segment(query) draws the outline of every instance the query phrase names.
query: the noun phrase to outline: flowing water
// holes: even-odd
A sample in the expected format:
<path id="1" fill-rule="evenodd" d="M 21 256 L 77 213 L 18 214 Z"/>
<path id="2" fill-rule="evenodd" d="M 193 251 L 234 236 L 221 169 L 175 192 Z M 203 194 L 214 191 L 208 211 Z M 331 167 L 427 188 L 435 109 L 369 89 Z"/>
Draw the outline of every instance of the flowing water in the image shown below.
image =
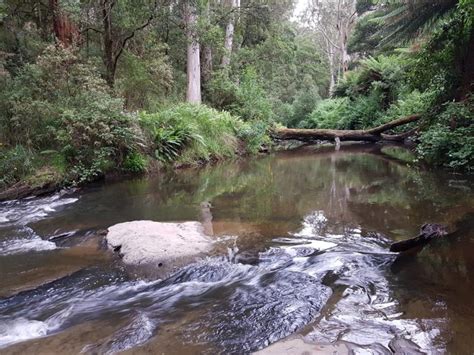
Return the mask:
<path id="1" fill-rule="evenodd" d="M 471 177 L 414 169 L 392 151 L 365 145 L 352 145 L 335 152 L 333 147 L 307 148 L 240 162 L 231 162 L 201 169 L 172 172 L 156 177 L 96 185 L 72 194 L 57 194 L 50 197 L 0 203 L 0 353 L 87 353 L 244 354 L 259 350 L 284 338 L 298 336 L 319 344 L 342 344 L 355 353 L 389 354 L 389 343 L 402 339 L 420 352 L 468 354 L 474 347 L 474 229 L 473 223 L 474 201 L 473 181 Z M 126 269 L 105 247 L 97 231 L 115 223 L 140 219 L 163 221 L 201 220 L 215 241 L 215 251 L 209 256 L 179 270 L 164 281 Z M 453 236 L 432 243 L 418 254 L 400 258 L 388 251 L 391 242 L 417 235 L 420 226 L 427 222 L 447 223 L 458 230 Z"/>

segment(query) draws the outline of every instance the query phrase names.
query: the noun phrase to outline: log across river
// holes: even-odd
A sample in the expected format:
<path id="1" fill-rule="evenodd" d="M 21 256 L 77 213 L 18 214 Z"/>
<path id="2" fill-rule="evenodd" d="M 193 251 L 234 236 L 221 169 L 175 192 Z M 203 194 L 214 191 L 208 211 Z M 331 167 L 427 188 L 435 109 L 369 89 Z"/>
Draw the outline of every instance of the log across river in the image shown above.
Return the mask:
<path id="1" fill-rule="evenodd" d="M 280 140 L 297 140 L 305 142 L 308 142 L 320 140 L 327 140 L 332 141 L 336 140 L 345 141 L 356 141 L 375 142 L 383 140 L 392 141 L 402 141 L 415 131 L 412 129 L 400 134 L 386 134 L 384 133 L 394 128 L 418 121 L 421 117 L 421 115 L 413 115 L 394 120 L 374 128 L 363 130 L 346 130 L 324 129 L 305 129 L 283 128 L 276 129 L 273 133 L 274 138 Z"/>

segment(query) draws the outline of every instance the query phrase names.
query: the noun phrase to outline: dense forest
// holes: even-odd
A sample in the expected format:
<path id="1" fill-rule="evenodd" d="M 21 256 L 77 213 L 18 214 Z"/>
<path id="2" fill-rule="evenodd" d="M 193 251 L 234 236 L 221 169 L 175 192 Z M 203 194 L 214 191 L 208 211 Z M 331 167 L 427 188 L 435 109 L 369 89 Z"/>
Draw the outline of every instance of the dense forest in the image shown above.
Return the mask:
<path id="1" fill-rule="evenodd" d="M 418 161 L 458 171 L 471 171 L 474 167 L 474 99 L 471 92 L 474 75 L 474 4 L 472 0 L 313 0 L 301 2 L 286 0 L 1 0 L 0 8 L 0 190 L 18 186 L 71 185 L 94 180 L 110 173 L 141 174 L 165 166 L 186 166 L 269 150 L 274 145 L 272 132 L 280 127 L 298 128 L 365 129 L 415 114 L 421 120 L 396 128 L 392 134 L 402 133 L 415 143 Z"/>

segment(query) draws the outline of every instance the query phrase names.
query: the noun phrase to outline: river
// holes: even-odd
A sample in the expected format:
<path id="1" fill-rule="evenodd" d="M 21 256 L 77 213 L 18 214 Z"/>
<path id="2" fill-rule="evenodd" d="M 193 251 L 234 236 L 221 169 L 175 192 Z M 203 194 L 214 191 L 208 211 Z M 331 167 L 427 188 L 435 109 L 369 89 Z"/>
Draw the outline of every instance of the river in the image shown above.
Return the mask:
<path id="1" fill-rule="evenodd" d="M 82 353 L 248 354 L 283 339 L 301 337 L 318 344 L 341 344 L 357 353 L 389 353 L 389 342 L 404 338 L 421 352 L 468 354 L 474 347 L 474 214 L 473 177 L 412 167 L 405 160 L 407 154 L 398 149 L 359 144 L 343 146 L 339 152 L 332 147 L 309 147 L 236 162 L 228 162 L 199 169 L 172 171 L 159 176 L 96 184 L 74 193 L 60 193 L 47 197 L 0 203 L 0 352 L 6 354 L 29 353 Z M 126 268 L 109 252 L 96 232 L 116 223 L 142 219 L 161 221 L 201 220 L 217 246 L 210 256 L 177 271 L 167 279 L 157 279 Z M 420 226 L 428 222 L 446 223 L 459 229 L 454 236 L 433 242 L 416 255 L 400 258 L 387 250 L 392 242 L 417 235 Z"/>

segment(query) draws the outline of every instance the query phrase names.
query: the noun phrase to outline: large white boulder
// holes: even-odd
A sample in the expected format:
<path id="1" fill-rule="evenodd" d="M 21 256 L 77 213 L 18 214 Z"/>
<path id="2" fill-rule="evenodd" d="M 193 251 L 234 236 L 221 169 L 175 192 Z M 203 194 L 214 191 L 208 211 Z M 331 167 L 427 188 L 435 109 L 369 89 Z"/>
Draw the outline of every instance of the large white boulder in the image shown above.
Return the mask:
<path id="1" fill-rule="evenodd" d="M 209 237 L 205 235 L 203 225 L 198 222 L 166 223 L 144 220 L 116 224 L 108 228 L 106 239 L 109 247 L 120 254 L 124 263 L 132 265 L 150 264 L 167 269 L 178 264 L 182 264 L 183 260 L 190 260 L 197 256 L 202 255 L 210 250 L 212 246 L 212 241 Z"/>

